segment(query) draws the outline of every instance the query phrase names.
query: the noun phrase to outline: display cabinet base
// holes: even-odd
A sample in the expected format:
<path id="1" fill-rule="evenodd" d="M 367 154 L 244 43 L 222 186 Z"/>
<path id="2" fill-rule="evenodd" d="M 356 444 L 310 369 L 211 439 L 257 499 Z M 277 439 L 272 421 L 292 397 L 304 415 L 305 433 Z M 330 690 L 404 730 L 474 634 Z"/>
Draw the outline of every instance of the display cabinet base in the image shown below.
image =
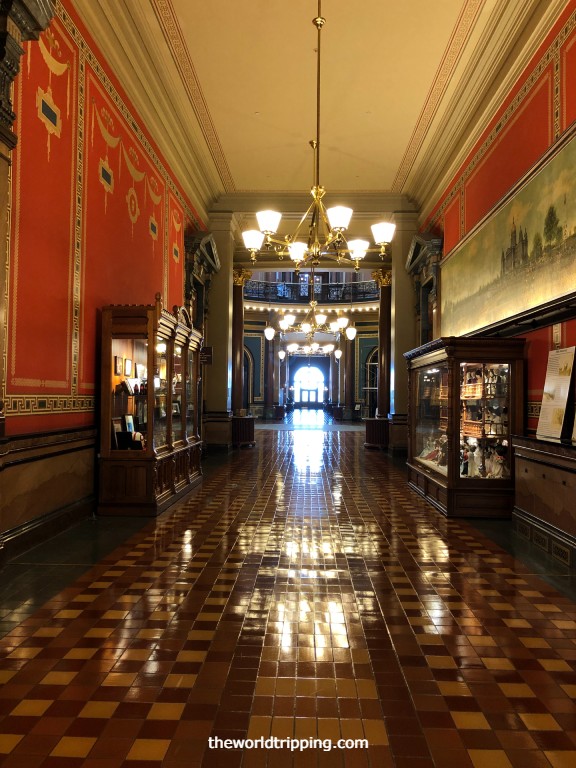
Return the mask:
<path id="1" fill-rule="evenodd" d="M 118 457 L 100 459 L 98 514 L 104 515 L 156 517 L 188 492 L 203 479 L 200 464 L 201 442 L 192 445 L 176 449 L 159 456 L 135 456 L 133 451 L 117 451 Z M 122 454 L 129 454 L 125 458 Z"/>
<path id="2" fill-rule="evenodd" d="M 452 518 L 471 518 L 510 519 L 514 502 L 513 489 L 509 480 L 503 481 L 493 480 L 487 481 L 471 479 L 466 479 L 457 487 L 450 487 L 446 479 L 445 483 L 408 462 L 408 483 L 410 487 L 421 495 L 432 505 L 446 516 Z M 485 483 L 490 483 L 490 488 L 485 487 Z"/>

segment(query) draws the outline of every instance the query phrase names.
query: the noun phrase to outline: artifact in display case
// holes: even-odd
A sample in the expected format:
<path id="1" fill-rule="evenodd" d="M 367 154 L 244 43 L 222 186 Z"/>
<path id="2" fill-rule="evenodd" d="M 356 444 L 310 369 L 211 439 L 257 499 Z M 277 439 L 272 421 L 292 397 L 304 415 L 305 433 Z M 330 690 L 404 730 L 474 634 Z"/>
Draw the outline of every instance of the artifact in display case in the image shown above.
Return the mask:
<path id="1" fill-rule="evenodd" d="M 510 435 L 521 432 L 523 421 L 523 393 L 524 339 L 440 338 L 406 354 L 409 370 L 410 405 L 409 410 L 409 450 L 408 465 L 409 483 L 441 511 L 450 516 L 475 517 L 508 517 L 513 505 L 513 468 L 511 464 Z"/>
<path id="2" fill-rule="evenodd" d="M 116 305 L 104 307 L 101 313 L 102 356 L 99 480 L 99 513 L 105 515 L 157 515 L 201 480 L 201 442 L 199 436 L 197 397 L 199 377 L 198 352 L 202 342 L 201 334 L 193 326 L 187 309 L 175 307 L 172 313 L 163 308 L 158 294 L 154 305 Z"/>

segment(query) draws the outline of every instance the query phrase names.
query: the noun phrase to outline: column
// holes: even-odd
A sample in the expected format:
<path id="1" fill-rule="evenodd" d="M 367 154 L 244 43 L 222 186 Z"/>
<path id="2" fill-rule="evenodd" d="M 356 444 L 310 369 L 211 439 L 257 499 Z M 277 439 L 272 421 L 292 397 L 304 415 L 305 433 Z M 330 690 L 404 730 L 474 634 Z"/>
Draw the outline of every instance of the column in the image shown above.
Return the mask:
<path id="1" fill-rule="evenodd" d="M 215 274 L 211 281 L 205 331 L 205 345 L 212 348 L 212 364 L 203 366 L 203 391 L 204 395 L 203 412 L 203 438 L 207 447 L 227 449 L 232 448 L 231 402 L 232 380 L 233 259 L 234 249 L 233 228 L 235 221 L 232 213 L 217 213 L 210 219 L 210 227 L 221 265 L 220 271 Z"/>
<path id="2" fill-rule="evenodd" d="M 275 365 L 274 354 L 275 346 L 274 339 L 270 340 L 264 339 L 265 350 L 264 367 L 264 419 L 270 419 L 274 418 L 274 399 Z"/>
<path id="3" fill-rule="evenodd" d="M 244 311 L 243 294 L 245 282 L 251 278 L 251 272 L 241 267 L 233 269 L 233 320 L 232 349 L 232 407 L 234 416 L 241 416 L 244 409 Z"/>
<path id="4" fill-rule="evenodd" d="M 0 5 L 0 285 L 4 288 L 0 292 L 0 329 L 7 329 L 7 297 L 8 291 L 4 289 L 7 283 L 10 254 L 7 249 L 8 241 L 8 224 L 7 213 L 9 206 L 9 169 L 11 162 L 11 153 L 17 143 L 17 137 L 12 128 L 16 116 L 12 107 L 12 84 L 20 69 L 20 59 L 23 52 L 22 41 L 37 40 L 41 32 L 48 27 L 54 13 L 53 4 L 47 0 L 1 0 Z M 0 436 L 4 436 L 5 422 L 5 415 L 7 339 L 3 330 L 0 334 Z"/>
<path id="5" fill-rule="evenodd" d="M 402 453 L 407 451 L 408 380 L 406 363 L 404 353 L 418 346 L 414 318 L 414 292 L 411 277 L 405 267 L 412 241 L 418 230 L 417 214 L 410 212 L 395 212 L 396 229 L 392 246 L 391 324 L 390 385 L 390 414 L 389 421 L 390 437 L 389 450 L 394 453 Z"/>
<path id="6" fill-rule="evenodd" d="M 372 273 L 373 278 L 380 288 L 378 331 L 378 361 L 377 384 L 377 405 L 376 414 L 377 418 L 387 419 L 390 411 L 390 393 L 391 335 L 391 287 L 392 279 L 391 272 L 379 270 Z"/>
<path id="7" fill-rule="evenodd" d="M 344 342 L 345 351 L 343 356 L 345 361 L 344 382 L 344 420 L 352 420 L 354 417 L 354 407 L 355 403 L 354 390 L 355 349 L 355 341 L 346 339 Z"/>
<path id="8" fill-rule="evenodd" d="M 339 404 L 339 364 L 333 353 L 331 353 L 330 358 L 330 398 L 332 406 Z"/>
<path id="9" fill-rule="evenodd" d="M 365 447 L 385 449 L 389 447 L 389 429 L 391 366 L 391 271 L 377 270 L 372 273 L 372 277 L 379 287 L 380 296 L 379 303 L 378 334 L 377 402 L 375 418 L 365 418 L 366 434 Z"/>

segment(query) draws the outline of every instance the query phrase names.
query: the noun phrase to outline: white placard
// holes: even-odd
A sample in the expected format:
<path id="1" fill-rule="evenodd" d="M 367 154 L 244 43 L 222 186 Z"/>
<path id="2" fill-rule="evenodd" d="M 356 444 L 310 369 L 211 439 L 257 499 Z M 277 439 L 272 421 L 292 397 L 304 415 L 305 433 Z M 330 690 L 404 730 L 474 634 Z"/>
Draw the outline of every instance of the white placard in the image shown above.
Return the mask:
<path id="1" fill-rule="evenodd" d="M 553 350 L 549 352 L 543 396 L 537 430 L 537 438 L 560 440 L 566 416 L 566 409 L 570 388 L 576 347 L 565 348 Z"/>

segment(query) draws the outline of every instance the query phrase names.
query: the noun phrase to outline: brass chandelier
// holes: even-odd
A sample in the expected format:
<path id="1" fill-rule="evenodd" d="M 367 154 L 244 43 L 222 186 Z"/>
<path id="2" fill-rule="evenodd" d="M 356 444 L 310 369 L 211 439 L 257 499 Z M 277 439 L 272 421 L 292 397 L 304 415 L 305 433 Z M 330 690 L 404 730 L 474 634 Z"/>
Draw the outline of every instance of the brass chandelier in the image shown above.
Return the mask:
<path id="1" fill-rule="evenodd" d="M 287 256 L 294 262 L 294 269 L 297 274 L 302 267 L 314 268 L 319 266 L 322 259 L 334 260 L 340 265 L 353 265 L 356 271 L 367 253 L 378 253 L 383 261 L 395 230 L 395 224 L 383 221 L 371 226 L 375 248 L 365 239 L 347 239 L 346 233 L 353 213 L 352 209 L 345 206 L 337 206 L 326 209 L 323 199 L 326 191 L 320 183 L 320 162 L 321 32 L 326 20 L 321 14 L 321 0 L 318 0 L 318 14 L 312 21 L 317 30 L 316 103 L 316 138 L 310 142 L 314 155 L 314 182 L 311 190 L 312 202 L 300 220 L 292 235 L 287 235 L 282 239 L 277 233 L 282 214 L 272 210 L 259 211 L 256 215 L 259 229 L 242 232 L 245 247 L 249 250 L 252 262 L 256 263 L 258 252 L 276 255 L 280 260 Z"/>

